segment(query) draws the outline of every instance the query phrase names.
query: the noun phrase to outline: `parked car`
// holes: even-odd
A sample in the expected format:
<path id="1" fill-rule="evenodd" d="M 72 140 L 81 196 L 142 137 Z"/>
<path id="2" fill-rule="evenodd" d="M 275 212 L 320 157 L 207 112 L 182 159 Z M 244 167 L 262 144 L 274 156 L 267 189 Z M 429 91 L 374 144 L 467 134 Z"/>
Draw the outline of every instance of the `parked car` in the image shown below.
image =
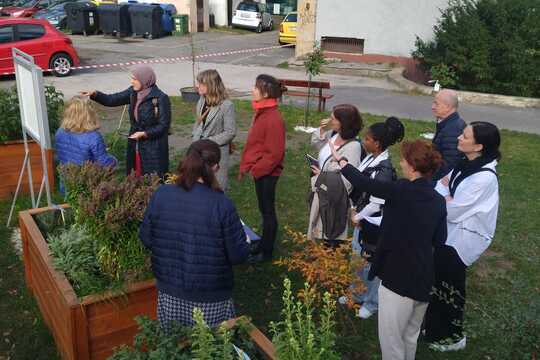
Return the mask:
<path id="1" fill-rule="evenodd" d="M 12 48 L 16 48 L 34 57 L 35 63 L 43 69 L 51 69 L 56 76 L 65 76 L 69 75 L 74 67 L 80 64 L 78 55 L 73 47 L 71 39 L 46 21 L 42 19 L 14 18 L 0 18 L 0 73 L 13 72 L 14 68 L 12 56 Z"/>
<path id="2" fill-rule="evenodd" d="M 39 11 L 35 13 L 33 17 L 36 19 L 46 19 L 49 23 L 57 28 L 62 29 L 66 28 L 67 22 L 67 15 L 65 11 L 64 7 L 67 2 L 58 3 L 47 8 Z"/>
<path id="3" fill-rule="evenodd" d="M 22 0 L 22 2 L 15 3 L 11 6 L 6 7 L 2 8 L 1 13 L 3 16 L 24 17 L 32 17 L 36 13 L 42 10 L 63 2 L 71 1 L 73 0 L 29 0 L 31 1 Z"/>
<path id="4" fill-rule="evenodd" d="M 279 38 L 278 40 L 279 44 L 296 44 L 297 17 L 297 12 L 291 12 L 286 16 L 280 25 L 279 32 Z"/>
<path id="5" fill-rule="evenodd" d="M 271 14 L 266 9 L 266 4 L 264 4 L 248 1 L 243 1 L 238 4 L 237 9 L 233 11 L 232 24 L 233 27 L 238 27 L 251 29 L 255 29 L 259 34 L 264 30 L 273 30 L 273 20 Z"/>

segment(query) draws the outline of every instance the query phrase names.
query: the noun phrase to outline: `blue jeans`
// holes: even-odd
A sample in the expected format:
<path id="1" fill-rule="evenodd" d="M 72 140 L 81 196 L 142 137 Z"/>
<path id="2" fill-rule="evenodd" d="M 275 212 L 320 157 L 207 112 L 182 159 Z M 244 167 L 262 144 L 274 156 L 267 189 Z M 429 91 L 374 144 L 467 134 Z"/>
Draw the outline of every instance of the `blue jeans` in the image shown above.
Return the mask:
<path id="1" fill-rule="evenodd" d="M 372 313 L 378 312 L 378 291 L 381 281 L 377 276 L 372 281 L 368 280 L 368 275 L 372 264 L 368 262 L 366 265 L 357 272 L 358 277 L 363 281 L 367 289 L 364 293 L 352 293 L 353 301 L 357 303 L 363 303 L 362 306 Z M 359 227 L 355 227 L 353 234 L 352 249 L 354 254 L 358 255 L 361 253 L 362 247 L 360 242 L 361 236 Z"/>

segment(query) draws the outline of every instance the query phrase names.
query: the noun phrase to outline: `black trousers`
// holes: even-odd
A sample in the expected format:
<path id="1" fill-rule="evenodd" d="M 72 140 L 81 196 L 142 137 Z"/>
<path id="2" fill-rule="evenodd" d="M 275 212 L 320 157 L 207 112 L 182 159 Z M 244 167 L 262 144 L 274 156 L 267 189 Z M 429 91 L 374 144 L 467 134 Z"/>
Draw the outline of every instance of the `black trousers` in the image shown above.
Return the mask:
<path id="1" fill-rule="evenodd" d="M 444 341 L 455 342 L 463 338 L 463 314 L 465 302 L 466 265 L 462 262 L 454 248 L 449 246 L 445 246 L 435 248 L 434 255 L 435 279 L 434 292 L 431 296 L 428 308 L 425 317 L 426 340 L 429 342 L 439 342 Z"/>
<path id="2" fill-rule="evenodd" d="M 257 195 L 259 209 L 262 216 L 262 227 L 263 229 L 260 244 L 257 250 L 263 253 L 266 257 L 270 257 L 272 254 L 276 238 L 278 225 L 275 207 L 275 193 L 277 182 L 279 178 L 278 176 L 272 176 L 268 175 L 255 180 L 256 195 Z"/>

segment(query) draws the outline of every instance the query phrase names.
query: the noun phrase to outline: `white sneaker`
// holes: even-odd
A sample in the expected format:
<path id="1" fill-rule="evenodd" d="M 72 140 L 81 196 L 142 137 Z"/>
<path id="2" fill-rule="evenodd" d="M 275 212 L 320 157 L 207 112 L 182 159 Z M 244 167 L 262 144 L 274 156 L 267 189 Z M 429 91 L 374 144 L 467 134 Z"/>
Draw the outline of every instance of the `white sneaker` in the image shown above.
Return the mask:
<path id="1" fill-rule="evenodd" d="M 457 342 L 450 344 L 442 345 L 444 344 L 430 344 L 429 347 L 433 350 L 437 351 L 442 352 L 456 351 L 464 349 L 466 346 L 466 336 L 465 336 Z"/>
<path id="2" fill-rule="evenodd" d="M 339 304 L 344 305 L 346 305 L 347 304 L 349 300 L 347 296 L 343 295 L 344 296 L 340 296 L 338 299 Z"/>
<path id="3" fill-rule="evenodd" d="M 367 319 L 371 317 L 373 314 L 372 312 L 367 309 L 363 306 L 358 310 L 357 315 L 357 316 L 363 319 Z"/>

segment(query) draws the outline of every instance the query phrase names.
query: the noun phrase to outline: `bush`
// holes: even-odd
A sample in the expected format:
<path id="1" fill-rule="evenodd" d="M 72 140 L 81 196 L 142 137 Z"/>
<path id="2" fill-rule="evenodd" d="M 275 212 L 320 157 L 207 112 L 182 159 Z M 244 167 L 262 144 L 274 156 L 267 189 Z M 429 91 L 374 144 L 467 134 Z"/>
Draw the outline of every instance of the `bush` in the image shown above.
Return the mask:
<path id="1" fill-rule="evenodd" d="M 0 89 L 0 114 L 3 114 L 0 118 L 0 142 L 18 140 L 23 139 L 20 117 L 19 102 L 17 92 L 15 87 L 8 89 Z M 60 125 L 63 108 L 64 104 L 63 95 L 60 91 L 56 90 L 54 86 L 45 86 L 45 94 L 49 124 L 50 133 L 54 134 Z"/>
<path id="2" fill-rule="evenodd" d="M 521 96 L 540 97 L 540 3 L 536 0 L 451 0 L 447 9 L 442 12 L 441 18 L 434 28 L 434 41 L 427 41 L 417 38 L 416 49 L 412 54 L 415 59 L 419 60 L 421 69 L 431 72 L 432 77 L 451 87 L 453 79 L 457 89 Z M 445 78 L 438 79 L 442 71 Z"/>
<path id="3" fill-rule="evenodd" d="M 97 246 L 96 252 L 100 270 L 111 279 L 117 281 L 123 281 L 136 280 L 149 270 L 149 257 L 138 237 L 138 231 L 150 198 L 159 185 L 160 179 L 157 175 L 147 175 L 143 177 L 137 177 L 133 174 L 121 179 L 113 178 L 113 168 L 104 167 L 88 162 L 82 166 L 71 164 L 60 166 L 60 172 L 66 187 L 68 202 L 75 211 L 75 221 L 79 224 L 85 226 L 95 241 Z"/>

